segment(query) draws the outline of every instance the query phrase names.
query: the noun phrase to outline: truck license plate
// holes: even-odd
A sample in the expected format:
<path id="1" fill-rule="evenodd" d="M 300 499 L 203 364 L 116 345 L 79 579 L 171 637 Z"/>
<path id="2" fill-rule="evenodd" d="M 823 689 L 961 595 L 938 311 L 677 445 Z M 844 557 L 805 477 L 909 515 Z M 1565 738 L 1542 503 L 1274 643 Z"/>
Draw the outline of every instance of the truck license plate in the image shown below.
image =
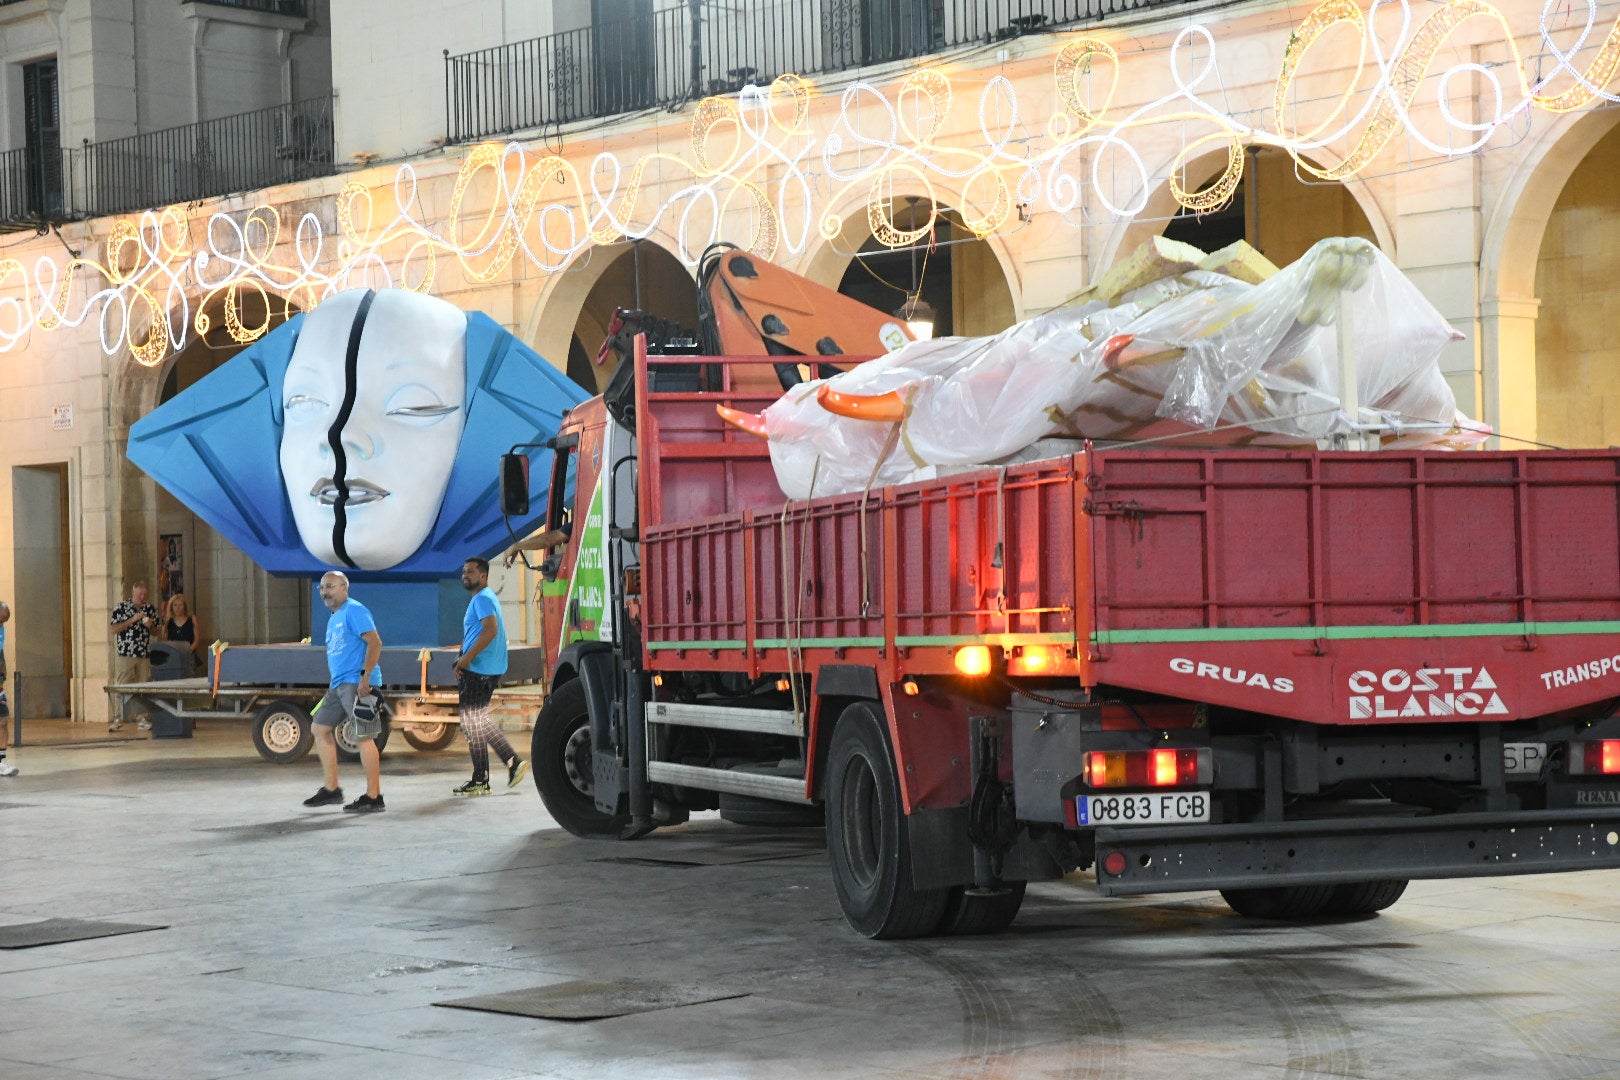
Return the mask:
<path id="1" fill-rule="evenodd" d="M 1547 760 L 1547 744 L 1540 742 L 1503 743 L 1504 771 L 1508 774 L 1538 774 Z"/>
<path id="2" fill-rule="evenodd" d="M 1078 824 L 1084 826 L 1209 822 L 1210 818 L 1210 800 L 1208 792 L 1171 792 L 1078 796 L 1076 800 Z"/>

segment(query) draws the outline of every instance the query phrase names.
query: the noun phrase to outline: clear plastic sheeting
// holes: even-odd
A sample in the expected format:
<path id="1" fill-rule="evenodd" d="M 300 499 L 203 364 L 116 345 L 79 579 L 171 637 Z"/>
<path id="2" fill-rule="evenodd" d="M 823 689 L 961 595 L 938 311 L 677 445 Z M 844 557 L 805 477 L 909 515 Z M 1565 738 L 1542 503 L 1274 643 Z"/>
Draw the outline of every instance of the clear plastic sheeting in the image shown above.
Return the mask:
<path id="1" fill-rule="evenodd" d="M 1201 269 L 1211 262 L 1167 259 L 1146 248 L 1071 305 L 1016 324 L 997 336 L 920 341 L 836 375 L 794 387 L 762 415 L 778 480 L 789 497 L 804 498 L 925 479 L 967 468 L 1033 459 L 1073 438 L 1118 443 L 1173 436 L 1184 446 L 1266 445 L 1308 448 L 1366 432 L 1385 445 L 1461 447 L 1480 442 L 1490 431 L 1460 414 L 1436 361 L 1443 346 L 1459 337 L 1414 285 L 1369 242 L 1357 238 L 1320 241 L 1296 262 L 1253 284 L 1262 274 Z M 1347 343 L 1353 358 L 1359 408 L 1353 418 L 1342 406 L 1340 348 Z M 847 413 L 903 417 L 897 421 L 834 414 L 822 401 Z"/>

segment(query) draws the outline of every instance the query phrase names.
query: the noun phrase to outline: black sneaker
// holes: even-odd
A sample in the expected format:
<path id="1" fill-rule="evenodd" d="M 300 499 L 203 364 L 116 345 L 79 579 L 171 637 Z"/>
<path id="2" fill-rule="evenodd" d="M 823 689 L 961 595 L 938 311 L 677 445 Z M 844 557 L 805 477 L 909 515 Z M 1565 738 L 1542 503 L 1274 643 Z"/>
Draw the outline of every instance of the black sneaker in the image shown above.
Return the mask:
<path id="1" fill-rule="evenodd" d="M 352 802 L 344 805 L 343 810 L 351 812 L 381 812 L 386 809 L 383 798 L 380 794 L 374 798 L 367 795 L 362 795 Z"/>
<path id="2" fill-rule="evenodd" d="M 491 791 L 488 780 L 472 779 L 461 785 L 452 789 L 452 795 L 465 797 L 489 795 Z"/>
<path id="3" fill-rule="evenodd" d="M 528 773 L 529 765 L 525 760 L 515 757 L 508 770 L 508 787 L 512 788 L 518 785 Z"/>
<path id="4" fill-rule="evenodd" d="M 311 797 L 303 801 L 303 805 L 307 807 L 315 807 L 342 802 L 344 797 L 341 787 L 334 789 L 328 789 L 323 786 Z"/>

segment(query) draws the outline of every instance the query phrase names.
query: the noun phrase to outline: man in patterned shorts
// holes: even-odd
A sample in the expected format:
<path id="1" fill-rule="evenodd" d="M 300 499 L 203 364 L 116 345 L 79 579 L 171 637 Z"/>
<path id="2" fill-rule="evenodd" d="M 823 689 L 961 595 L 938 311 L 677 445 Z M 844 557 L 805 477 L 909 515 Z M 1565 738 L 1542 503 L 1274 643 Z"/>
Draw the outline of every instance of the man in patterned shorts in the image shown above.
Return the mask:
<path id="1" fill-rule="evenodd" d="M 451 791 L 454 796 L 489 795 L 489 753 L 492 748 L 507 767 L 508 787 L 515 787 L 527 773 L 528 763 L 518 757 L 502 731 L 490 720 L 491 695 L 507 667 L 507 640 L 498 597 L 488 586 L 489 561 L 475 557 L 465 561 L 461 576 L 462 585 L 474 594 L 464 615 L 464 637 L 460 655 L 454 665 L 458 681 L 460 724 L 471 754 L 473 774 L 471 780 Z"/>

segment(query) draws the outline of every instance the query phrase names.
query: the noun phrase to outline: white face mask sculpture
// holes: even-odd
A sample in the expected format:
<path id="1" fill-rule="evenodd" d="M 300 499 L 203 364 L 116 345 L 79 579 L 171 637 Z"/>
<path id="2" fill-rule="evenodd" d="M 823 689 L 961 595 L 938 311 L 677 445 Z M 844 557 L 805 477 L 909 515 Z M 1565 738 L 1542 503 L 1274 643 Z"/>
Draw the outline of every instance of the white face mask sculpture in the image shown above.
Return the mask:
<path id="1" fill-rule="evenodd" d="M 280 465 L 295 522 L 306 549 L 326 564 L 366 570 L 384 570 L 408 559 L 427 540 L 440 510 L 465 423 L 466 314 L 446 301 L 403 290 L 353 291 L 338 294 L 306 316 L 285 374 Z"/>

